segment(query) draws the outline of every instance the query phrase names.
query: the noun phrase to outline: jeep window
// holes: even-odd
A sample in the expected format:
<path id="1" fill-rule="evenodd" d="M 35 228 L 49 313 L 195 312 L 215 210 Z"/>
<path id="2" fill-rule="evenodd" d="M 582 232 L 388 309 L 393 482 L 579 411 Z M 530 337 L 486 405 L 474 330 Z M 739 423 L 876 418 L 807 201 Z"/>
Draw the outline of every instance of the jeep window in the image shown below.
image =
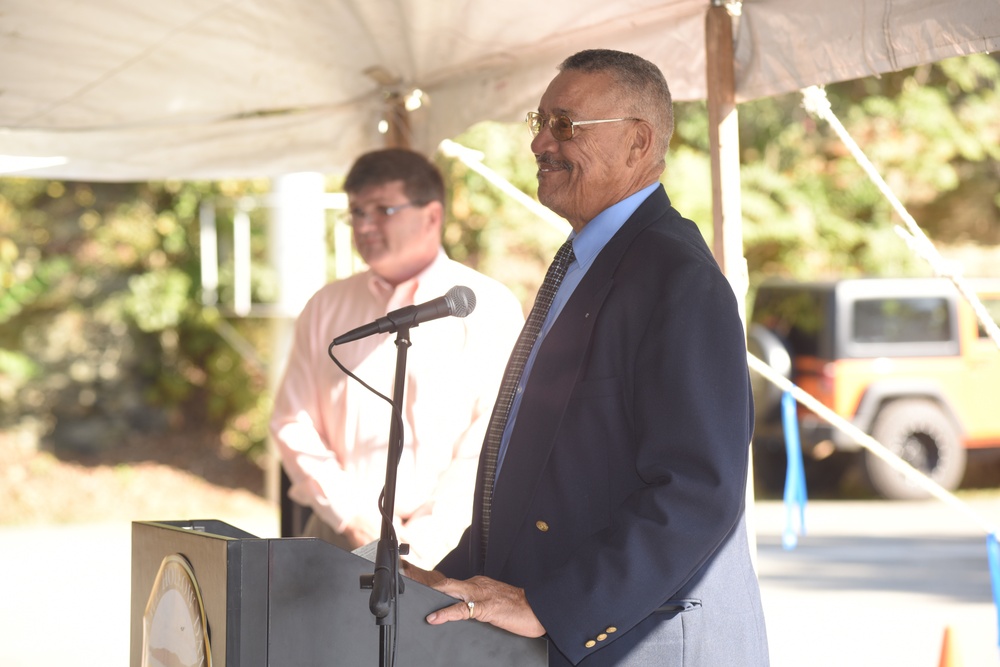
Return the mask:
<path id="1" fill-rule="evenodd" d="M 778 336 L 793 356 L 811 356 L 823 358 L 832 358 L 828 332 L 832 329 L 830 312 L 828 291 L 803 289 L 787 289 L 779 288 L 761 288 L 755 301 L 752 320 L 765 326 Z"/>
<path id="2" fill-rule="evenodd" d="M 959 347 L 954 300 L 944 296 L 901 296 L 867 297 L 859 296 L 851 303 L 847 316 L 850 321 L 843 332 L 846 339 L 844 351 L 846 357 L 857 358 L 951 356 L 959 354 Z"/>
<path id="3" fill-rule="evenodd" d="M 883 298 L 879 299 L 863 299 L 855 302 L 854 309 L 852 340 L 859 343 L 907 343 L 948 341 L 951 336 L 951 326 L 948 302 L 945 298 Z"/>

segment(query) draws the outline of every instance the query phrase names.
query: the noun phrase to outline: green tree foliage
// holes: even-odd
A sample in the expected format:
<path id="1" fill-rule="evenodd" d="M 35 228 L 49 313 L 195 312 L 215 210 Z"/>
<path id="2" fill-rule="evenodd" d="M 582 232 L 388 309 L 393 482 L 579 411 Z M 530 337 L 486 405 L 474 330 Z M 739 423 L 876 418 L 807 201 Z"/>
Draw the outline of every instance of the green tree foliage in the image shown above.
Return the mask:
<path id="1" fill-rule="evenodd" d="M 807 278 L 849 275 L 930 275 L 929 266 L 912 254 L 893 229 L 900 222 L 892 208 L 830 128 L 805 113 L 798 93 L 751 102 L 739 106 L 742 159 L 742 187 L 745 245 L 752 283 L 770 274 Z M 826 89 L 833 111 L 919 225 L 939 244 L 973 241 L 984 244 L 1000 244 L 1000 180 L 998 176 L 1000 145 L 1000 97 L 1000 65 L 996 57 L 983 55 L 952 59 L 907 71 L 832 85 Z"/>
<path id="2" fill-rule="evenodd" d="M 227 443 L 249 452 L 265 443 L 267 410 L 266 378 L 243 359 L 216 331 L 217 313 L 200 305 L 198 207 L 202 200 L 219 195 L 236 196 L 266 189 L 268 183 L 159 183 L 137 184 L 73 183 L 26 179 L 4 179 L 0 181 L 0 389 L 3 399 L 0 428 L 26 428 L 26 424 L 55 448 L 92 449 L 123 442 L 137 435 L 157 429 L 215 424 Z M 236 322 L 243 336 L 264 343 L 267 327 L 254 319 Z M 263 233 L 254 238 L 258 258 L 263 255 Z"/>

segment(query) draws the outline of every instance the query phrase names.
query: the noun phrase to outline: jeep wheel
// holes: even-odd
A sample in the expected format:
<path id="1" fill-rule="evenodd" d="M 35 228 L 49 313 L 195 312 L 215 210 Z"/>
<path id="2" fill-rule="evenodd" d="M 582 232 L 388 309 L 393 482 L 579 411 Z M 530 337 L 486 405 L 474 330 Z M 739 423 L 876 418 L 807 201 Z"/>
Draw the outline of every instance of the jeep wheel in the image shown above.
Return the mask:
<path id="1" fill-rule="evenodd" d="M 952 423 L 936 403 L 926 400 L 900 400 L 888 404 L 876 417 L 871 434 L 873 438 L 917 469 L 925 473 L 938 484 L 948 490 L 956 489 L 964 476 L 966 464 L 966 452 Z M 887 499 L 918 499 L 930 497 L 928 493 L 866 449 L 863 459 L 863 466 L 868 480 L 875 492 Z"/>

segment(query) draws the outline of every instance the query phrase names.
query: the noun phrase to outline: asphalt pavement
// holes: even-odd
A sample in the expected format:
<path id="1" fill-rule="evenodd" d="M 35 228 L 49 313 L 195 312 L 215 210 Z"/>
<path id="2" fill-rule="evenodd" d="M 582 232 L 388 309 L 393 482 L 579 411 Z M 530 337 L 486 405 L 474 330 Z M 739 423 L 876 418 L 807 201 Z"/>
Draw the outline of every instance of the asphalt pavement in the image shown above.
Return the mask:
<path id="1" fill-rule="evenodd" d="M 805 533 L 792 550 L 780 544 L 787 514 L 779 501 L 758 501 L 752 515 L 758 547 L 758 561 L 773 667 L 865 667 L 869 666 L 938 667 L 946 627 L 964 667 L 1000 667 L 997 612 L 992 602 L 984 528 L 964 514 L 939 502 L 813 501 L 806 506 Z M 60 665 L 125 666 L 129 661 L 131 525 L 120 524 L 0 527 L 0 665 L 7 667 L 41 667 Z M 277 536 L 277 518 L 269 516 L 215 517 L 264 538 Z M 1000 523 L 1000 499 L 981 499 L 968 505 L 977 516 Z"/>
<path id="2" fill-rule="evenodd" d="M 939 667 L 946 627 L 954 650 L 952 654 L 963 661 L 946 667 L 991 667 L 1000 665 L 997 612 L 992 599 L 985 530 L 965 514 L 937 501 L 905 502 L 873 501 L 821 501 L 806 504 L 805 534 L 793 549 L 783 549 L 781 537 L 786 521 L 786 511 L 780 502 L 757 503 L 755 517 L 758 539 L 758 565 L 773 667 Z M 1000 521 L 1000 503 L 995 500 L 970 503 L 973 512 L 989 521 Z"/>

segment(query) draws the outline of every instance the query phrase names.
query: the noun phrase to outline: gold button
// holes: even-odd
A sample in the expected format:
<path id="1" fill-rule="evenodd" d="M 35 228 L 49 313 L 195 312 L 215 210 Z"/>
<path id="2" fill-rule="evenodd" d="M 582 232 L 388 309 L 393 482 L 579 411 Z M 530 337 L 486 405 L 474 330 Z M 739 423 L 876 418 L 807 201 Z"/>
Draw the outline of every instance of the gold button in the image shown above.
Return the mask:
<path id="1" fill-rule="evenodd" d="M 605 641 L 603 640 L 607 639 L 607 634 L 602 633 L 596 636 L 598 641 Z"/>
<path id="2" fill-rule="evenodd" d="M 617 628 L 614 626 L 610 626 L 606 629 L 606 633 L 613 633 L 617 631 Z"/>
<path id="3" fill-rule="evenodd" d="M 596 644 L 597 643 L 593 640 L 588 640 L 585 644 L 586 649 L 587 648 L 593 648 Z"/>
<path id="4" fill-rule="evenodd" d="M 544 521 L 540 520 L 535 523 L 537 529 L 542 532 L 547 532 L 549 529 L 549 525 Z"/>

